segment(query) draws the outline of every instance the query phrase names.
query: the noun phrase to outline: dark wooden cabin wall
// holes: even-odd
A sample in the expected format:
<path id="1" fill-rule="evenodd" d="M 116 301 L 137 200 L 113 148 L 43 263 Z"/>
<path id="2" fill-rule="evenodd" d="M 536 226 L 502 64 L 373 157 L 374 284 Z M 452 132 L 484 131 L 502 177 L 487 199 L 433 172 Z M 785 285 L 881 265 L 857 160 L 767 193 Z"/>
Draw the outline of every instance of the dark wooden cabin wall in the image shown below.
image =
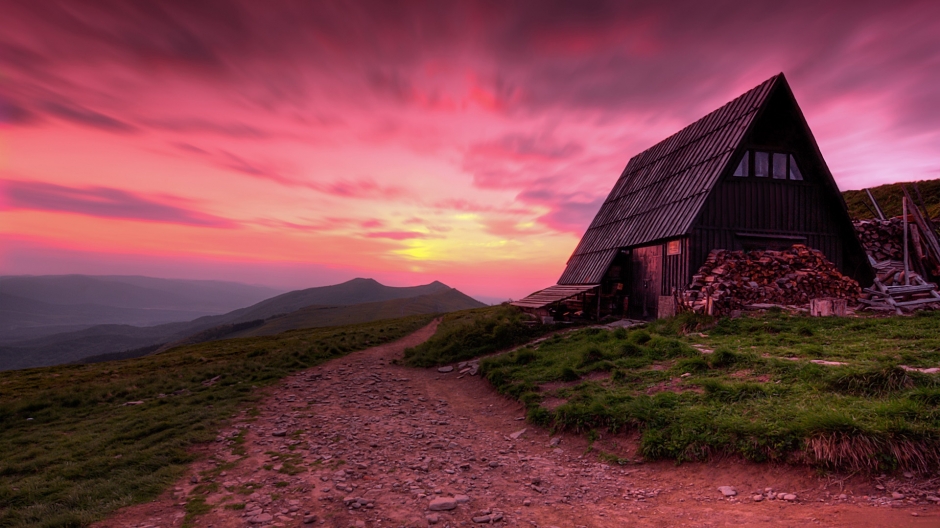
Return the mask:
<path id="1" fill-rule="evenodd" d="M 662 244 L 663 264 L 663 277 L 661 295 L 671 295 L 674 290 L 681 291 L 687 289 L 690 282 L 689 263 L 689 239 L 687 237 L 679 239 L 680 249 L 679 255 L 669 255 L 667 249 L 668 243 Z"/>
<path id="2" fill-rule="evenodd" d="M 743 242 L 735 233 L 766 234 L 770 236 L 805 236 L 807 246 L 821 250 L 839 269 L 844 269 L 843 257 L 844 251 L 839 228 L 819 187 L 810 183 L 751 178 L 743 178 L 737 181 L 726 179 L 717 185 L 703 209 L 692 235 L 691 261 L 693 272 L 702 264 L 710 251 L 715 248 L 737 250 L 745 249 Z"/>

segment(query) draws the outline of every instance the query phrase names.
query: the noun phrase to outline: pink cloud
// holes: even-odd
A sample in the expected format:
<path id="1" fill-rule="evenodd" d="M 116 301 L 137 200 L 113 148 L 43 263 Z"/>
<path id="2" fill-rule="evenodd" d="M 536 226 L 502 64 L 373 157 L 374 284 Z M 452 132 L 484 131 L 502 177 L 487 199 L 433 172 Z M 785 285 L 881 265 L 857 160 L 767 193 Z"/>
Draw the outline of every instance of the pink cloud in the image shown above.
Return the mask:
<path id="1" fill-rule="evenodd" d="M 236 222 L 213 215 L 162 202 L 151 197 L 114 188 L 98 187 L 73 188 L 54 184 L 31 181 L 5 180 L 0 182 L 4 200 L 3 205 L 5 210 L 36 210 L 79 214 L 104 218 L 180 224 L 198 227 L 231 228 L 239 227 Z"/>
<path id="2" fill-rule="evenodd" d="M 365 238 L 377 238 L 395 240 L 404 240 L 428 238 L 425 233 L 410 231 L 386 231 L 382 232 L 370 232 L 365 234 Z"/>
<path id="3" fill-rule="evenodd" d="M 446 264 L 422 263 L 424 272 L 454 279 L 465 273 L 471 288 L 514 288 L 523 276 L 553 281 L 574 244 L 630 158 L 779 71 L 785 72 L 838 182 L 848 188 L 902 179 L 935 178 L 940 150 L 940 4 L 935 2 L 861 3 L 754 2 L 723 8 L 690 0 L 670 3 L 564 2 L 268 2 L 205 0 L 169 3 L 141 3 L 106 0 L 76 6 L 69 3 L 6 2 L 0 40 L 0 162 L 15 181 L 4 186 L 11 230 L 56 231 L 56 225 L 41 225 L 28 210 L 80 214 L 111 243 L 136 248 L 131 229 L 118 229 L 122 220 L 149 222 L 152 246 L 173 255 L 188 227 L 239 227 L 255 233 L 272 258 L 302 258 L 360 270 L 366 260 L 394 267 L 397 280 L 418 276 L 412 263 L 396 263 L 397 240 L 463 236 L 482 247 L 502 237 L 528 253 L 515 264 L 479 265 L 476 251 L 449 259 Z M 211 255 L 229 254 L 221 231 L 195 245 Z M 310 249 L 310 240 L 325 233 L 332 238 Z M 446 222 L 456 215 L 465 223 L 455 230 Z M 214 213 L 200 211 L 204 203 L 214 203 Z"/>

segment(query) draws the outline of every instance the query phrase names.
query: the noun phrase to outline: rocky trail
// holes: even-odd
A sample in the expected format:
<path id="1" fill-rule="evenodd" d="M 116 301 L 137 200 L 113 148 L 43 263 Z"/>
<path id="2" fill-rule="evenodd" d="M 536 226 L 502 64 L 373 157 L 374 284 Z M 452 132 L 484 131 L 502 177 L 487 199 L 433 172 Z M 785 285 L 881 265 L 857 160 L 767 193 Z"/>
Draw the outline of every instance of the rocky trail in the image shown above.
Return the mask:
<path id="1" fill-rule="evenodd" d="M 187 512 L 204 499 L 207 512 L 192 516 L 190 524 L 203 527 L 324 526 L 334 527 L 475 526 L 486 524 L 540 527 L 695 526 L 940 526 L 940 506 L 924 497 L 938 495 L 937 482 L 915 477 L 827 479 L 806 468 L 750 464 L 734 460 L 676 466 L 670 462 L 614 464 L 611 459 L 637 460 L 635 437 L 598 438 L 591 446 L 584 437 L 551 434 L 524 422 L 522 405 L 498 395 L 487 382 L 461 368 L 443 372 L 402 367 L 394 363 L 406 349 L 432 336 L 436 323 L 397 342 L 358 352 L 291 376 L 269 390 L 255 410 L 245 409 L 213 444 L 205 447 L 189 475 L 156 501 L 127 508 L 96 526 L 145 528 L 183 525 Z"/>

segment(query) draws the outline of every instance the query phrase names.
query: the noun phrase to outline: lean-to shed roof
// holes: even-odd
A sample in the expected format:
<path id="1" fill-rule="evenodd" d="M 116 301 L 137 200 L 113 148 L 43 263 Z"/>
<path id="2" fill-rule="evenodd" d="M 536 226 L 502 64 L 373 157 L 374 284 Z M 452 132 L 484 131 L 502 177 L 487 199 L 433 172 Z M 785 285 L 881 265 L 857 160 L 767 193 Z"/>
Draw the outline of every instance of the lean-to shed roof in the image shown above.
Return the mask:
<path id="1" fill-rule="evenodd" d="M 784 77 L 778 74 L 680 131 L 631 159 L 570 258 L 558 284 L 598 284 L 620 248 L 639 245 L 686 234 L 710 191 L 729 162 L 731 157 L 774 85 Z"/>

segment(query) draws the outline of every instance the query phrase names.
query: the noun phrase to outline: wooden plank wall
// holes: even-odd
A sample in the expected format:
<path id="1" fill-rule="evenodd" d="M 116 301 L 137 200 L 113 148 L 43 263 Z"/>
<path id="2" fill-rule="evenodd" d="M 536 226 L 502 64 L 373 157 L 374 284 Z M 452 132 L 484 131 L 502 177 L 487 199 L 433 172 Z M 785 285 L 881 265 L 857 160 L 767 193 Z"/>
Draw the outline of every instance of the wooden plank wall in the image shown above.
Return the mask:
<path id="1" fill-rule="evenodd" d="M 691 275 L 689 271 L 689 240 L 687 236 L 679 240 L 680 244 L 680 254 L 676 255 L 668 255 L 667 249 L 668 243 L 664 243 L 662 247 L 663 261 L 663 277 L 661 295 L 672 295 L 673 289 L 680 291 L 686 289 L 691 281 Z"/>
<path id="2" fill-rule="evenodd" d="M 699 268 L 711 250 L 716 248 L 738 250 L 744 249 L 742 242 L 735 234 L 739 232 L 773 235 L 806 237 L 806 244 L 823 252 L 838 268 L 844 272 L 844 249 L 840 234 L 840 225 L 830 211 L 833 206 L 824 199 L 822 188 L 811 182 L 749 178 L 737 180 L 727 176 L 716 186 L 702 210 L 691 236 L 689 265 L 691 273 Z"/>

